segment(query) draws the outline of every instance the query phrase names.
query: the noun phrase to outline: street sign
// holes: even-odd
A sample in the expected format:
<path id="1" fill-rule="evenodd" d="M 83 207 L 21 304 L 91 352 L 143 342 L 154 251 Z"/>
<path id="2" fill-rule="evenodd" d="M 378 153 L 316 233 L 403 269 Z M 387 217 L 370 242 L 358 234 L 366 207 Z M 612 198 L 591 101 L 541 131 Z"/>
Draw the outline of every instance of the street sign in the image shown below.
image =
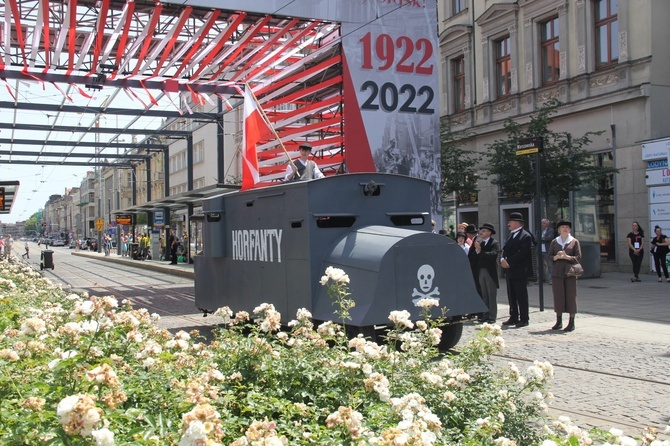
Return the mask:
<path id="1" fill-rule="evenodd" d="M 0 187 L 0 211 L 4 211 L 5 209 L 5 189 L 4 187 Z"/>
<path id="2" fill-rule="evenodd" d="M 165 222 L 165 215 L 164 210 L 154 210 L 154 227 L 160 230 L 163 226 Z"/>
<path id="3" fill-rule="evenodd" d="M 515 153 L 518 156 L 538 153 L 542 152 L 543 144 L 541 137 L 533 137 L 531 138 L 527 138 L 519 139 L 517 143 L 517 149 Z"/>
<path id="4" fill-rule="evenodd" d="M 98 217 L 95 222 L 96 228 L 97 231 L 100 232 L 103 230 L 104 226 L 104 220 L 100 217 Z"/>

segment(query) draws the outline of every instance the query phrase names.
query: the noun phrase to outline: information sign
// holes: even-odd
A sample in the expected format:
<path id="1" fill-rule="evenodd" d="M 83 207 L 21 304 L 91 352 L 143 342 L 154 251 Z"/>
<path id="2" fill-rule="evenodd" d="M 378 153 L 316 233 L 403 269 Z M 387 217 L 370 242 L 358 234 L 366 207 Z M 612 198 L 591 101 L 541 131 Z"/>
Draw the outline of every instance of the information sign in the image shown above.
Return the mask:
<path id="1" fill-rule="evenodd" d="M 132 225 L 133 223 L 133 214 L 118 214 L 120 215 L 116 215 L 116 221 L 117 225 Z"/>
<path id="2" fill-rule="evenodd" d="M 538 153 L 542 152 L 542 138 L 538 137 L 533 137 L 531 138 L 527 138 L 519 139 L 517 145 L 517 149 L 515 153 L 518 156 Z"/>
<path id="3" fill-rule="evenodd" d="M 164 210 L 155 210 L 154 213 L 154 217 L 153 219 L 155 228 L 160 230 L 164 225 L 165 221 L 165 215 Z"/>

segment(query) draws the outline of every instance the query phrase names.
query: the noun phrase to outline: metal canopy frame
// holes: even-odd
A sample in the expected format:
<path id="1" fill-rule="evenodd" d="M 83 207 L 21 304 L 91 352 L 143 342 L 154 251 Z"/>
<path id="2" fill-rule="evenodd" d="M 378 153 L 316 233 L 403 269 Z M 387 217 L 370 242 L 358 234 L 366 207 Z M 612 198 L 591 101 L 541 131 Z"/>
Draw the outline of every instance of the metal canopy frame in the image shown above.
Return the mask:
<path id="1" fill-rule="evenodd" d="M 0 164 L 25 164 L 63 166 L 104 166 L 128 168 L 151 157 L 151 151 L 165 151 L 172 140 L 189 137 L 193 132 L 168 130 L 168 125 L 177 118 L 203 124 L 214 122 L 221 124 L 222 116 L 241 104 L 240 95 L 244 84 L 251 87 L 292 157 L 298 156 L 296 140 L 312 142 L 317 162 L 327 174 L 344 170 L 341 38 L 339 24 L 318 20 L 198 7 L 152 0 L 6 0 L 0 4 L 0 19 L 3 31 L 0 43 Z M 283 176 L 285 158 L 276 140 L 260 144 L 259 168 L 263 180 L 270 183 Z M 222 112 L 208 113 L 200 111 L 218 103 Z"/>
<path id="2" fill-rule="evenodd" d="M 122 214 L 144 212 L 151 212 L 157 210 L 169 209 L 169 210 L 185 208 L 188 205 L 199 206 L 204 199 L 210 198 L 223 193 L 235 191 L 240 189 L 240 185 L 234 185 L 218 183 L 217 184 L 171 196 L 167 198 L 152 201 L 144 204 L 131 207 L 117 212 L 117 214 Z"/>

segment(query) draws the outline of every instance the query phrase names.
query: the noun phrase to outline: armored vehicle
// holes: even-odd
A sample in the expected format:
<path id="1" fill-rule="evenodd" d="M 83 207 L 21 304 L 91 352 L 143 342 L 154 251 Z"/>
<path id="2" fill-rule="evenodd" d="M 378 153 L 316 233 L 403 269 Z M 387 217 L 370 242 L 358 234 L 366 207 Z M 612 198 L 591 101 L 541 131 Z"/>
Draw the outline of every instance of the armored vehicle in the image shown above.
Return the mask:
<path id="1" fill-rule="evenodd" d="M 459 246 L 449 238 L 431 232 L 430 199 L 430 183 L 420 179 L 399 175 L 376 173 L 359 173 L 341 175 L 219 195 L 203 201 L 203 232 L 205 244 L 203 253 L 194 257 L 196 306 L 206 314 L 226 305 L 235 311 L 251 311 L 262 303 L 272 303 L 281 314 L 284 324 L 294 318 L 298 309 L 306 307 L 317 321 L 338 321 L 332 301 L 320 280 L 329 265 L 341 269 L 349 276 L 351 297 L 356 304 L 346 325 L 371 336 L 389 324 L 388 314 L 394 310 L 407 310 L 415 320 L 422 312 L 415 304 L 422 298 L 438 299 L 440 307 L 448 308 L 441 347 L 450 348 L 460 340 L 463 321 L 488 311 L 477 293 L 467 257 Z M 439 316 L 442 311 L 434 307 L 434 316 Z"/>

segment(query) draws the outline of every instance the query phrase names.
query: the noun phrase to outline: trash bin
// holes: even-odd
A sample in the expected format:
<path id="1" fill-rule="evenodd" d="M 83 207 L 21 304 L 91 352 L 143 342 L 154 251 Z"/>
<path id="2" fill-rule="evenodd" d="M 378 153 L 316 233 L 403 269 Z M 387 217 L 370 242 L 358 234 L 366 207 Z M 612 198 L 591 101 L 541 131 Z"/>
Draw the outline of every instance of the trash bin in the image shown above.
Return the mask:
<path id="1" fill-rule="evenodd" d="M 54 265 L 53 256 L 54 251 L 50 250 L 46 249 L 48 250 L 42 250 L 41 253 L 41 259 L 40 268 L 41 270 L 46 269 L 54 269 Z"/>

